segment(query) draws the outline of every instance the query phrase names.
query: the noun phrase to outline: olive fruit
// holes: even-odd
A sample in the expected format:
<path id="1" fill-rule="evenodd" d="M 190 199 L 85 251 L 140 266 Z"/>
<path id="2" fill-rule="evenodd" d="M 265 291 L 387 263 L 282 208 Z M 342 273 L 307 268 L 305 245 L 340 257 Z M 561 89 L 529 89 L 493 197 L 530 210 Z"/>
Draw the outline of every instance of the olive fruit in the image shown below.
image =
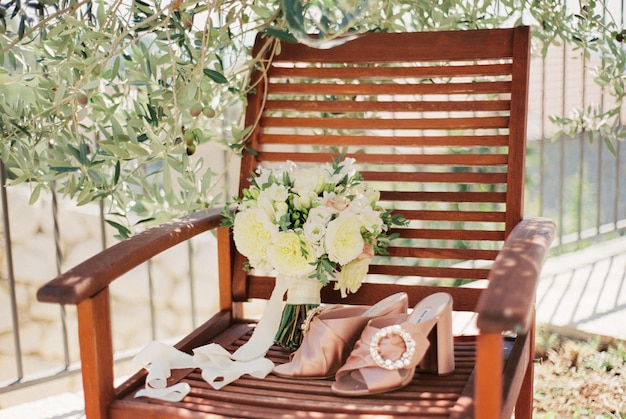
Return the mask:
<path id="1" fill-rule="evenodd" d="M 191 106 L 190 111 L 190 115 L 195 118 L 196 117 L 198 117 L 203 111 L 203 106 L 199 103 L 195 103 Z"/>

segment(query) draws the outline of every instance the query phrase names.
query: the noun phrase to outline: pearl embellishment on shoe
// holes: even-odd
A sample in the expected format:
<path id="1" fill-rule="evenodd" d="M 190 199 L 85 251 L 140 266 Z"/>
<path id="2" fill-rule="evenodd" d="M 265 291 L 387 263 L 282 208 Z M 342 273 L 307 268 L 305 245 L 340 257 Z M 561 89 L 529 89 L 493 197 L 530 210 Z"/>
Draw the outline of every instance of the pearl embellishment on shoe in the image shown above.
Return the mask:
<path id="1" fill-rule="evenodd" d="M 408 367 L 415 352 L 416 344 L 410 334 L 399 325 L 394 325 L 380 329 L 374 336 L 370 344 L 370 354 L 375 363 L 381 368 L 389 370 L 395 370 Z M 379 346 L 382 339 L 392 335 L 398 335 L 404 340 L 405 351 L 398 360 L 384 359 L 381 354 Z"/>

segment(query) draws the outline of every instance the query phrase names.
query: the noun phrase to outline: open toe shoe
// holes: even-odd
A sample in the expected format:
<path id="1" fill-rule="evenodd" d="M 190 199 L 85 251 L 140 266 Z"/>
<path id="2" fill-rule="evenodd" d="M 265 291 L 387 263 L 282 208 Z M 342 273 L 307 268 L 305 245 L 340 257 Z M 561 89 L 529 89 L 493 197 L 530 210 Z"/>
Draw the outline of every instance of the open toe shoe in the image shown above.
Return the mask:
<path id="1" fill-rule="evenodd" d="M 420 364 L 421 369 L 440 374 L 446 374 L 454 372 L 454 361 L 451 310 L 452 312 L 452 297 L 447 293 L 434 293 L 418 303 L 410 314 L 393 314 L 373 319 L 367 324 L 347 361 L 337 372 L 331 390 L 338 395 L 347 396 L 361 396 L 386 392 L 401 388 L 409 384 L 413 378 L 416 368 Z"/>
<path id="2" fill-rule="evenodd" d="M 353 306 L 349 307 L 333 306 L 314 313 L 308 318 L 303 328 L 304 337 L 301 346 L 292 354 L 289 362 L 276 366 L 272 372 L 277 376 L 293 378 L 331 378 L 347 359 L 367 322 L 376 317 L 389 315 L 395 313 L 406 315 L 408 308 L 408 298 L 406 293 L 402 292 L 387 297 L 370 307 L 364 306 Z"/>

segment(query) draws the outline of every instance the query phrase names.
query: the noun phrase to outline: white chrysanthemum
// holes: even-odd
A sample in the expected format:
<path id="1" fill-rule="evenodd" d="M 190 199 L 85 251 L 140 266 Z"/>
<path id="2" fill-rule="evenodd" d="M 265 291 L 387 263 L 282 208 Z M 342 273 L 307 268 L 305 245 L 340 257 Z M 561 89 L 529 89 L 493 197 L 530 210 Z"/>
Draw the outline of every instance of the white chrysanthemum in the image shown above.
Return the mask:
<path id="1" fill-rule="evenodd" d="M 364 258 L 362 259 L 357 259 L 343 266 L 334 287 L 335 290 L 340 290 L 342 298 L 346 297 L 348 293 L 355 293 L 360 288 L 361 284 L 367 273 L 369 268 L 370 258 Z"/>
<path id="2" fill-rule="evenodd" d="M 278 233 L 278 226 L 272 223 L 266 212 L 260 209 L 250 209 L 236 214 L 233 229 L 233 238 L 239 252 L 248 258 L 252 267 L 264 263 L 267 259 L 267 250 L 274 241 L 275 237 Z"/>
<path id="3" fill-rule="evenodd" d="M 329 259 L 334 262 L 344 265 L 351 261 L 360 255 L 364 246 L 364 240 L 360 232 L 360 225 L 357 219 L 350 215 L 345 216 L 342 214 L 328 224 L 324 242 Z"/>
<path id="4" fill-rule="evenodd" d="M 299 236 L 295 231 L 289 230 L 278 234 L 274 242 L 268 250 L 268 257 L 270 262 L 279 273 L 288 276 L 295 277 L 304 276 L 312 273 L 315 268 L 313 264 L 316 259 L 315 255 L 311 246 L 304 237 Z"/>

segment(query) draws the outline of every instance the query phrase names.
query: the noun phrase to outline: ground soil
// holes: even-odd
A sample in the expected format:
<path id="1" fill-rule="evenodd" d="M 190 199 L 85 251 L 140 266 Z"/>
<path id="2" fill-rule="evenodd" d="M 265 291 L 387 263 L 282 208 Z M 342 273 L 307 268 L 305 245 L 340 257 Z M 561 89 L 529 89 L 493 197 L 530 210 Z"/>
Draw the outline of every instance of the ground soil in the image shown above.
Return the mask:
<path id="1" fill-rule="evenodd" d="M 598 339 L 578 340 L 544 332 L 538 334 L 536 348 L 534 418 L 615 418 L 626 419 L 626 343 L 619 341 L 602 341 Z"/>

